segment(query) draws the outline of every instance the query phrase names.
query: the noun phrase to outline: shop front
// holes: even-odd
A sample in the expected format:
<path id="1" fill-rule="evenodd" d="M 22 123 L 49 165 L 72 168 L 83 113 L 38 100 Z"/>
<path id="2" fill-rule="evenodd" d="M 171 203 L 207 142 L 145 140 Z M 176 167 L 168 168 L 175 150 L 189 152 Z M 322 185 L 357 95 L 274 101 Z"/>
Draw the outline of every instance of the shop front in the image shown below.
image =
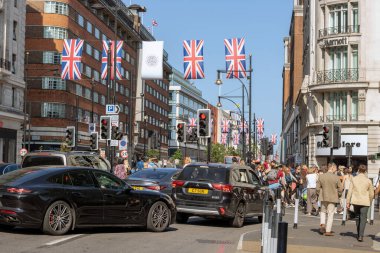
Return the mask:
<path id="1" fill-rule="evenodd" d="M 350 164 L 355 168 L 361 164 L 367 165 L 368 149 L 368 136 L 365 134 L 342 134 L 341 137 L 340 148 L 333 150 L 333 162 L 339 165 L 347 166 Z M 316 156 L 319 166 L 325 165 L 331 161 L 330 148 L 323 147 L 322 142 L 323 138 L 321 134 L 316 137 Z M 348 150 L 351 149 L 351 152 Z"/>

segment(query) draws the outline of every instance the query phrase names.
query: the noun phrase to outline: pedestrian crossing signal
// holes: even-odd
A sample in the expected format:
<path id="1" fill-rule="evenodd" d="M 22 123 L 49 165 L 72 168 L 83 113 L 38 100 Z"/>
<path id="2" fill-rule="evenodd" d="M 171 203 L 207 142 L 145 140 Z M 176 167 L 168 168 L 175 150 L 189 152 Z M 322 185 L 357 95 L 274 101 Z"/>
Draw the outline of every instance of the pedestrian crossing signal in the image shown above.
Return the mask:
<path id="1" fill-rule="evenodd" d="M 177 141 L 180 142 L 184 142 L 186 139 L 186 124 L 182 122 L 181 122 L 177 124 Z"/>
<path id="2" fill-rule="evenodd" d="M 98 150 L 98 134 L 97 132 L 93 132 L 92 134 L 91 132 L 90 141 L 90 146 L 91 150 Z"/>
<path id="3" fill-rule="evenodd" d="M 75 127 L 73 126 L 68 126 L 66 129 L 66 133 L 65 142 L 67 143 L 67 147 L 75 147 Z"/>

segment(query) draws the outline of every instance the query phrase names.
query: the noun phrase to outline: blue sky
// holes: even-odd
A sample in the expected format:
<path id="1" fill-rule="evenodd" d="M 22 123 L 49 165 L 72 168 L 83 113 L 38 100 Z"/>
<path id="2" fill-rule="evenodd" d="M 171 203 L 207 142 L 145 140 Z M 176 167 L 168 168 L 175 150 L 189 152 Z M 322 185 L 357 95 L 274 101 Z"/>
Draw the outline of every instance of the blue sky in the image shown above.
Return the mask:
<path id="1" fill-rule="evenodd" d="M 151 26 L 152 19 L 157 20 L 158 24 L 153 31 L 155 39 L 164 41 L 165 50 L 169 53 L 169 64 L 183 72 L 183 56 L 182 41 L 186 39 L 204 39 L 205 72 L 206 78 L 202 80 L 192 80 L 202 92 L 204 98 L 214 105 L 217 103 L 218 89 L 214 83 L 216 78 L 216 70 L 225 68 L 224 47 L 223 41 L 225 38 L 244 37 L 246 41 L 245 49 L 247 56 L 252 53 L 252 63 L 253 71 L 252 90 L 253 110 L 257 116 L 265 119 L 265 133 L 268 137 L 273 133 L 281 134 L 282 75 L 283 59 L 284 52 L 283 47 L 283 38 L 288 35 L 291 16 L 292 0 L 169 0 L 123 0 L 127 4 L 139 4 L 146 7 L 147 11 L 143 16 L 144 26 Z M 221 94 L 236 95 L 241 95 L 241 85 L 239 81 L 234 79 L 228 80 L 223 75 L 223 83 Z M 236 110 L 233 104 L 225 100 L 221 102 L 224 109 Z"/>

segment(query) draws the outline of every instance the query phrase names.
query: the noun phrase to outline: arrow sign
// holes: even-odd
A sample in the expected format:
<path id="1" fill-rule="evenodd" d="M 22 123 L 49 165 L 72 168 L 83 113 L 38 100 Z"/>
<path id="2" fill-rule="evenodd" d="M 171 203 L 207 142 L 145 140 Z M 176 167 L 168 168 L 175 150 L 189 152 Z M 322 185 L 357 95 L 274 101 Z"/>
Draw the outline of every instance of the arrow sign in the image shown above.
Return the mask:
<path id="1" fill-rule="evenodd" d="M 106 112 L 107 116 L 109 114 L 118 114 L 120 111 L 120 107 L 117 105 L 111 104 L 107 104 L 106 107 Z"/>

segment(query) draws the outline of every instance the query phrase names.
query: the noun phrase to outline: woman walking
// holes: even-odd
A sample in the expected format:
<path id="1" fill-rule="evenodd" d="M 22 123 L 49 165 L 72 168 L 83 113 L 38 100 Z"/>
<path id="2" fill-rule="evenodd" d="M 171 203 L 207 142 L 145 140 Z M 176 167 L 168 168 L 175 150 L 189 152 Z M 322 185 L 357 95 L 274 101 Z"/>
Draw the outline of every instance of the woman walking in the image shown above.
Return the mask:
<path id="1" fill-rule="evenodd" d="M 307 189 L 307 215 L 310 216 L 313 208 L 316 210 L 316 215 L 318 215 L 318 206 L 317 204 L 318 198 L 316 190 L 317 180 L 318 180 L 317 169 L 314 165 L 313 167 L 308 169 L 308 174 L 306 175 Z"/>
<path id="2" fill-rule="evenodd" d="M 367 220 L 367 214 L 373 198 L 374 198 L 374 189 L 372 183 L 368 178 L 366 174 L 368 168 L 364 165 L 360 165 L 358 169 L 358 175 L 355 177 L 353 177 L 349 187 L 347 198 L 347 208 L 349 209 L 351 203 L 353 206 L 355 215 L 359 218 L 356 220 L 357 232 L 357 241 L 362 242 L 363 240 L 364 232 Z"/>

